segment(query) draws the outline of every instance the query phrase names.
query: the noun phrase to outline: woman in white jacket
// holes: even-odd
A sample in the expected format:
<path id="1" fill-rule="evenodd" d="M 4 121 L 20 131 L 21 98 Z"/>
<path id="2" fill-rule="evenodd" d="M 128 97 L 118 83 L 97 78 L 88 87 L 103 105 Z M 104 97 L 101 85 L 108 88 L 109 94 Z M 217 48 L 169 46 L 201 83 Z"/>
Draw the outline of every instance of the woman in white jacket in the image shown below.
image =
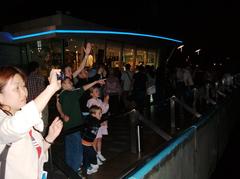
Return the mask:
<path id="1" fill-rule="evenodd" d="M 41 113 L 44 108 L 52 96 L 61 86 L 61 81 L 57 80 L 57 75 L 61 71 L 55 69 L 50 72 L 49 80 L 49 84 L 41 94 L 32 101 L 26 104 L 27 94 L 27 90 L 25 84 L 25 76 L 23 72 L 17 68 L 9 66 L 10 67 L 0 67 L 0 154 L 4 150 L 7 144 L 11 145 L 7 154 L 5 171 L 1 171 L 0 178 L 5 177 L 5 179 L 13 179 L 17 178 L 22 179 L 41 179 L 43 176 L 43 165 L 48 159 L 47 150 L 61 132 L 62 126 L 62 122 L 57 116 L 50 126 L 48 133 L 44 140 L 40 132 L 43 130 L 43 122 L 41 118 Z M 1 176 L 4 172 L 6 175 Z"/>

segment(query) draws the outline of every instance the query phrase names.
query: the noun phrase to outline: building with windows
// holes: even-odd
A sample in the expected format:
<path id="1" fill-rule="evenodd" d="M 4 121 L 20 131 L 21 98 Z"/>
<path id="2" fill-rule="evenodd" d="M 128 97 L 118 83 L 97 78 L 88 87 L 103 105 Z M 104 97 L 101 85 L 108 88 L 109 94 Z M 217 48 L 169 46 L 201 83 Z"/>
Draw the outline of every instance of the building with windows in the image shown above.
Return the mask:
<path id="1" fill-rule="evenodd" d="M 133 32 L 128 32 L 123 30 L 115 29 L 88 22 L 69 16 L 61 14 L 54 15 L 3 27 L 5 31 L 0 33 L 0 65 L 9 64 L 19 65 L 23 66 L 27 64 L 31 61 L 37 61 L 45 67 L 57 66 L 65 64 L 71 64 L 74 69 L 80 64 L 83 57 L 83 47 L 86 42 L 91 42 L 93 45 L 92 55 L 88 58 L 87 66 L 91 66 L 95 63 L 104 63 L 112 67 L 120 67 L 128 62 L 133 68 L 137 65 L 153 65 L 157 67 L 161 61 L 165 59 L 168 52 L 175 47 L 181 45 L 182 41 L 170 38 L 155 35 Z"/>

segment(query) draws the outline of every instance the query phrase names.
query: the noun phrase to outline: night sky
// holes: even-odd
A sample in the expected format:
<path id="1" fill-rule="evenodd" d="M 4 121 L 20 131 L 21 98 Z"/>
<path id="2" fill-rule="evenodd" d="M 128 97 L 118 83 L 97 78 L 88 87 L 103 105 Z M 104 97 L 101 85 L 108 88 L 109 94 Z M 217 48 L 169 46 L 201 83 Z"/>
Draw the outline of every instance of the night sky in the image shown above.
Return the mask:
<path id="1" fill-rule="evenodd" d="M 238 24 L 240 21 L 240 12 L 238 8 L 237 1 L 229 0 L 195 0 L 189 1 L 153 0 L 135 1 L 127 0 L 118 1 L 114 0 L 110 1 L 94 1 L 67 0 L 63 2 L 51 0 L 38 0 L 40 1 L 32 0 L 21 0 L 17 1 L 7 1 L 1 6 L 0 17 L 0 25 L 9 24 L 54 14 L 58 11 L 65 13 L 68 11 L 72 16 L 111 27 L 140 32 L 151 33 L 170 37 L 182 40 L 187 44 L 189 44 L 195 48 L 201 48 L 206 49 L 216 54 L 227 56 L 232 56 L 239 57 L 238 51 L 238 45 L 240 38 L 240 28 Z"/>

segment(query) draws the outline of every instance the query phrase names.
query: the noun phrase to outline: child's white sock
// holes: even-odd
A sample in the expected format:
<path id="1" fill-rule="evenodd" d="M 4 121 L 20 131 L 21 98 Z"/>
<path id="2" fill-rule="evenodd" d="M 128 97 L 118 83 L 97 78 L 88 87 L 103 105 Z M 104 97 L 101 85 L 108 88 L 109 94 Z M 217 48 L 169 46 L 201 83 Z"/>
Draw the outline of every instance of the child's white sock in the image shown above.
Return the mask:
<path id="1" fill-rule="evenodd" d="M 97 156 L 101 161 L 105 161 L 107 159 L 100 153 L 102 152 L 97 152 Z"/>

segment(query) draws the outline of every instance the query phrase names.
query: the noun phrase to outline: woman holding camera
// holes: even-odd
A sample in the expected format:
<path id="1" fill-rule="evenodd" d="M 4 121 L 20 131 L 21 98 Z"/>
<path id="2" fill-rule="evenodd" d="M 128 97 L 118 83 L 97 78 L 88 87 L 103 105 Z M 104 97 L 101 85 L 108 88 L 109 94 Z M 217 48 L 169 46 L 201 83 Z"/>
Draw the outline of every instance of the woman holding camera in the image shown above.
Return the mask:
<path id="1" fill-rule="evenodd" d="M 30 179 L 41 179 L 44 173 L 43 168 L 44 162 L 48 161 L 48 149 L 60 133 L 63 125 L 61 121 L 57 116 L 50 126 L 47 136 L 44 139 L 40 133 L 43 129 L 43 122 L 41 118 L 41 112 L 55 92 L 61 88 L 61 81 L 56 79 L 61 70 L 52 69 L 49 78 L 49 84 L 42 93 L 33 100 L 26 104 L 27 97 L 28 93 L 25 85 L 26 83 L 25 74 L 19 69 L 15 67 L 9 66 L 7 67 L 0 67 L 0 142 L 1 164 L 0 179 L 7 179 L 19 178 Z"/>

